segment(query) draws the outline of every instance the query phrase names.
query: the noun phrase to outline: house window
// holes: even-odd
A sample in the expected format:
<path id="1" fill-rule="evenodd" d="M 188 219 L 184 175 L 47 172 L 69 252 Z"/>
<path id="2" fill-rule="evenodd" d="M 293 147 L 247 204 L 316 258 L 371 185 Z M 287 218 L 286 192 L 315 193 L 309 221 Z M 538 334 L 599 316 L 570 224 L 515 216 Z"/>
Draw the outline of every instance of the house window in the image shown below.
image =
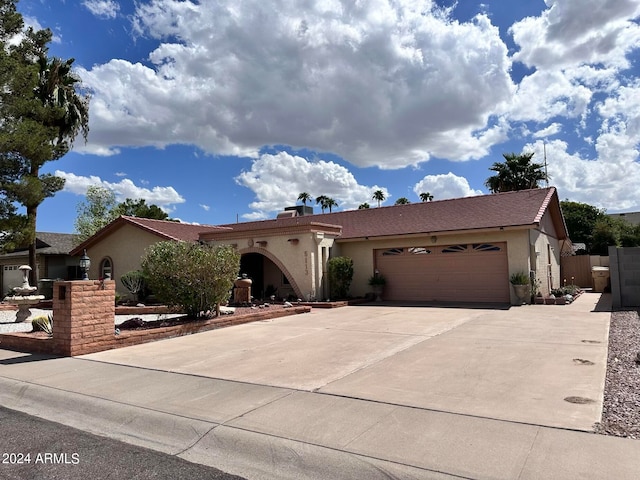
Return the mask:
<path id="1" fill-rule="evenodd" d="M 424 247 L 411 247 L 408 249 L 409 253 L 409 254 L 416 255 L 421 255 L 430 254 L 431 252 L 432 251 Z"/>
<path id="2" fill-rule="evenodd" d="M 462 244 L 458 245 L 454 245 L 447 247 L 443 248 L 442 253 L 458 253 L 465 252 L 467 249 L 467 245 L 463 245 Z"/>
<path id="3" fill-rule="evenodd" d="M 392 248 L 385 250 L 382 254 L 383 256 L 387 256 L 400 255 L 403 253 L 403 248 Z"/>
<path id="4" fill-rule="evenodd" d="M 113 279 L 113 265 L 112 260 L 108 257 L 106 257 L 101 260 L 100 265 L 100 279 L 104 279 L 108 278 Z"/>
<path id="5" fill-rule="evenodd" d="M 473 244 L 473 249 L 477 251 L 499 251 L 502 249 L 501 248 L 495 245 L 489 244 Z"/>

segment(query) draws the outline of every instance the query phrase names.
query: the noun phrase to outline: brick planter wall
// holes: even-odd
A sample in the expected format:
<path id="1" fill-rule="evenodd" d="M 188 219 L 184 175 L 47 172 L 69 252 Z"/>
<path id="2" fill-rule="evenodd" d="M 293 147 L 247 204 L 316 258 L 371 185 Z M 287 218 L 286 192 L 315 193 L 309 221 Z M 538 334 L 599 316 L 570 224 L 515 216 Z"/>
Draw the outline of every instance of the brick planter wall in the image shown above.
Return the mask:
<path id="1" fill-rule="evenodd" d="M 310 312 L 311 306 L 296 306 L 291 308 L 275 310 L 264 310 L 243 315 L 232 315 L 217 317 L 209 320 L 195 321 L 179 325 L 141 330 L 123 330 L 119 335 L 115 335 L 115 281 L 74 281 L 72 282 L 55 282 L 54 287 L 54 317 L 53 338 L 48 337 L 43 333 L 34 334 L 24 333 L 0 334 L 0 347 L 24 352 L 74 356 L 191 334 L 251 322 Z"/>

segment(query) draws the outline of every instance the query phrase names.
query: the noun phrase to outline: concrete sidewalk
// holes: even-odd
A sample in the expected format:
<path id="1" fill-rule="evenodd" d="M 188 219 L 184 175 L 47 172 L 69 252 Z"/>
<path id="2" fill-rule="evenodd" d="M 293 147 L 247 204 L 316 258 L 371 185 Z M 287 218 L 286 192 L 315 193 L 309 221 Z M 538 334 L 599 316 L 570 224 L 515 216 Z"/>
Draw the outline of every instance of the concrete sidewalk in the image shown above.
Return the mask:
<path id="1" fill-rule="evenodd" d="M 391 310 L 351 309 L 285 320 L 263 325 L 267 330 L 235 327 L 223 330 L 153 344 L 155 351 L 135 347 L 78 358 L 50 358 L 0 350 L 0 405 L 95 433 L 178 456 L 252 479 L 366 479 L 389 478 L 568 479 L 637 478 L 640 470 L 640 442 L 589 433 L 586 425 L 593 420 L 594 403 L 582 406 L 546 398 L 571 393 L 593 397 L 598 387 L 602 393 L 602 351 L 606 357 L 606 312 L 597 312 L 597 297 L 586 297 L 570 306 L 525 306 L 506 311 L 439 309 L 424 309 L 398 324 Z M 329 339 L 340 341 L 336 331 L 363 332 L 358 316 L 369 320 L 361 357 L 346 351 L 353 362 L 347 369 L 338 365 L 313 375 L 315 352 L 308 352 L 310 367 L 301 366 L 288 387 L 285 372 L 278 370 L 277 346 L 299 348 L 292 357 L 303 363 L 305 349 Z M 251 381 L 217 378 L 217 364 L 231 370 L 229 377 L 247 376 Z M 164 371 L 163 352 L 177 364 L 185 372 Z M 402 372 L 434 371 L 436 366 L 444 372 L 419 375 L 412 383 Z M 530 387 L 527 395 L 515 391 L 529 384 L 544 388 L 546 376 L 548 396 Z M 205 339 L 216 347 L 203 354 L 196 346 Z M 525 412 L 505 408 L 510 402 L 523 402 Z M 367 344 L 379 341 L 387 348 L 374 352 Z M 575 364 L 574 357 L 591 361 L 592 367 Z M 262 362 L 264 372 L 261 378 L 253 362 Z M 151 355 L 151 365 L 134 363 Z M 354 348 L 360 343 L 342 343 L 342 348 Z M 223 355 L 223 344 L 236 338 Z M 563 429 L 553 425 L 557 422 L 569 422 Z M 530 397 L 540 396 L 538 409 Z M 530 358 L 527 369 L 516 371 Z M 465 396 L 459 385 L 468 384 Z M 602 397 L 593 400 L 600 409 Z M 553 340 L 545 337 L 544 332 L 552 332 Z M 120 364 L 126 355 L 130 365 Z M 285 335 L 278 341 L 277 330 Z M 208 357 L 213 368 L 206 369 Z"/>

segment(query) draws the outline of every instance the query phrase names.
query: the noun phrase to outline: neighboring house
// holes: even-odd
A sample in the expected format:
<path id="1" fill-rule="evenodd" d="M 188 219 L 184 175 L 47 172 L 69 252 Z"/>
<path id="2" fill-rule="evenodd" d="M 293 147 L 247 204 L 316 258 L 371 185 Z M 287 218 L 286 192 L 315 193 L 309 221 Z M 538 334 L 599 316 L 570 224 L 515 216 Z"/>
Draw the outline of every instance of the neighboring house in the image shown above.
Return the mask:
<path id="1" fill-rule="evenodd" d="M 183 241 L 198 242 L 200 234 L 214 230 L 220 230 L 220 227 L 189 224 L 171 221 L 156 220 L 127 216 L 120 216 L 95 234 L 72 250 L 71 255 L 77 256 L 76 263 L 85 249 L 91 260 L 91 265 L 88 276 L 93 279 L 101 279 L 109 276 L 116 281 L 116 291 L 126 295 L 127 291 L 120 281 L 120 277 L 127 272 L 141 269 L 141 260 L 147 247 L 160 241 Z"/>
<path id="2" fill-rule="evenodd" d="M 630 223 L 635 225 L 639 225 L 640 223 L 640 212 L 628 212 L 626 213 L 614 213 L 606 214 L 611 217 L 620 219 L 625 220 Z"/>
<path id="3" fill-rule="evenodd" d="M 145 246 L 162 238 L 234 245 L 241 254 L 241 271 L 253 279 L 252 293 L 256 298 L 276 291 L 277 296 L 319 300 L 328 298 L 327 259 L 337 256 L 347 256 L 354 260 L 354 276 L 350 291 L 352 296 L 362 296 L 369 292 L 368 279 L 377 270 L 387 278 L 384 299 L 403 301 L 517 303 L 509 283 L 509 275 L 518 272 L 534 272 L 539 281 L 541 293 L 548 294 L 551 288 L 560 287 L 560 255 L 571 248 L 556 189 L 546 188 L 463 198 L 321 214 L 308 214 L 310 209 L 299 206 L 280 213 L 275 219 L 215 226 L 201 226 L 126 217 L 120 217 L 71 253 L 80 254 L 85 247 L 92 260 L 91 277 L 102 277 L 105 264 L 113 269 L 115 279 L 127 271 L 138 268 Z"/>
<path id="4" fill-rule="evenodd" d="M 59 279 L 72 280 L 78 278 L 78 260 L 69 255 L 73 247 L 75 235 L 71 234 L 36 232 L 36 260 L 38 267 L 38 279 Z M 22 285 L 22 274 L 18 269 L 19 265 L 29 264 L 29 255 L 28 248 L 22 248 L 0 256 L 0 272 L 3 296 L 14 287 Z"/>

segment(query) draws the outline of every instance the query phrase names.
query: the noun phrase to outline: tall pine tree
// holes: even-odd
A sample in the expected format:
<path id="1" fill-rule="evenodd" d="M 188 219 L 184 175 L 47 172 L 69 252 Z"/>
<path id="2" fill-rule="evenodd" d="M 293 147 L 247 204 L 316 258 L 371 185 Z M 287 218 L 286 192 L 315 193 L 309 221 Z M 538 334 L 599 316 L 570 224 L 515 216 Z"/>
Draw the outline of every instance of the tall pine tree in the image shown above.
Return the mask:
<path id="1" fill-rule="evenodd" d="M 37 283 L 36 252 L 35 244 L 36 234 L 37 210 L 44 200 L 62 189 L 64 185 L 64 179 L 40 172 L 46 162 L 58 160 L 70 150 L 76 137 L 80 132 L 86 141 L 88 133 L 89 98 L 79 91 L 80 79 L 72 71 L 73 59 L 65 60 L 48 57 L 48 45 L 53 37 L 50 30 L 24 29 L 23 19 L 16 9 L 17 0 L 0 0 L 0 164 L 2 171 L 0 178 L 0 204 L 9 205 L 6 209 L 8 225 L 14 228 L 5 231 L 7 239 L 12 238 L 13 247 L 19 244 L 29 247 L 29 263 L 32 268 L 32 284 Z M 15 205 L 23 206 L 25 215 L 16 215 Z"/>

